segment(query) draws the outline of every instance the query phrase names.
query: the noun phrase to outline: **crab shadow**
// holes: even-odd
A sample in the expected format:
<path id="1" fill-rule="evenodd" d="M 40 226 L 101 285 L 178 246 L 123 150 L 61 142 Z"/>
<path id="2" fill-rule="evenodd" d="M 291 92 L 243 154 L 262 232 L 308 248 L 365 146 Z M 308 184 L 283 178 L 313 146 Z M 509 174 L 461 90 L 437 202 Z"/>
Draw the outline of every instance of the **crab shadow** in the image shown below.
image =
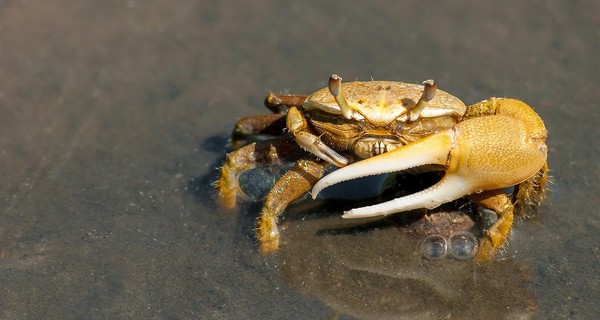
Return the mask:
<path id="1" fill-rule="evenodd" d="M 481 236 L 484 222 L 476 212 L 471 203 L 463 199 L 446 204 L 434 210 L 420 209 L 382 217 L 358 219 L 342 219 L 343 211 L 384 201 L 389 200 L 390 196 L 385 197 L 381 196 L 376 198 L 366 199 L 349 203 L 345 201 L 336 200 L 314 201 L 304 201 L 290 207 L 286 213 L 282 224 L 291 223 L 300 223 L 301 221 L 326 220 L 322 228 L 315 228 L 314 237 L 333 237 L 349 235 L 358 235 L 386 229 L 397 229 L 407 233 L 411 233 L 418 237 L 423 237 L 431 234 L 440 233 L 450 234 L 456 231 L 465 231 L 477 236 Z"/>
<path id="2" fill-rule="evenodd" d="M 401 213 L 377 219 L 346 220 L 340 217 L 344 210 L 378 201 L 382 199 L 367 199 L 359 201 L 301 201 L 289 207 L 282 222 L 282 245 L 275 255 L 282 278 L 287 284 L 305 294 L 316 297 L 329 306 L 334 315 L 371 319 L 394 319 L 402 315 L 406 318 L 443 318 L 449 315 L 459 318 L 531 318 L 538 310 L 538 301 L 529 287 L 531 280 L 530 269 L 513 259 L 506 258 L 479 264 L 468 258 L 455 255 L 456 251 L 431 259 L 424 256 L 422 251 L 423 245 L 430 235 L 440 235 L 449 240 L 451 235 L 469 233 L 479 239 L 484 221 L 480 221 L 470 203 L 465 200 L 450 203 L 430 211 L 418 210 Z M 506 310 L 498 317 L 497 310 Z"/>

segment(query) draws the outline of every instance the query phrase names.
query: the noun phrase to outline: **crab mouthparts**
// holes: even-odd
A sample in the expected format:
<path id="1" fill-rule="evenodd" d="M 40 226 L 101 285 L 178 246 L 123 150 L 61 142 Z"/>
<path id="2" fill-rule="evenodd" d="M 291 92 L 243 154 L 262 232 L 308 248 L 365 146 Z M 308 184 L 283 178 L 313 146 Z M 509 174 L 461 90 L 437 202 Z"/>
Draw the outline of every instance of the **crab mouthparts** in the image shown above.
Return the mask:
<path id="1" fill-rule="evenodd" d="M 359 161 L 335 171 L 318 181 L 312 189 L 312 198 L 316 198 L 320 191 L 334 184 L 357 178 L 386 173 L 397 172 L 419 166 L 431 164 L 447 166 L 454 143 L 454 131 L 450 129 L 445 131 L 414 142 L 374 157 Z M 359 208 L 344 212 L 343 218 L 362 218 L 378 216 L 421 208 L 431 209 L 443 204 L 457 199 L 471 192 L 468 183 L 461 176 L 447 173 L 437 184 L 419 192 L 389 201 L 370 206 Z"/>
<path id="2" fill-rule="evenodd" d="M 355 154 L 364 159 L 379 155 L 396 149 L 403 145 L 401 141 L 395 136 L 366 135 L 365 135 L 355 144 L 354 149 Z"/>

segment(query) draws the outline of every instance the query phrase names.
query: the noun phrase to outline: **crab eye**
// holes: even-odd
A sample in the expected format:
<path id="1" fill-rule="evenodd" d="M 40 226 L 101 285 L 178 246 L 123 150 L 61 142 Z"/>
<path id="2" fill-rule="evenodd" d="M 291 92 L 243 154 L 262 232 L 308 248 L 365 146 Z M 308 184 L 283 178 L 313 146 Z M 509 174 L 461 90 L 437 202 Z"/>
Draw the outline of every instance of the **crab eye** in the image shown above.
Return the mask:
<path id="1" fill-rule="evenodd" d="M 410 122 L 414 122 L 420 117 L 421 113 L 425 108 L 428 102 L 434 98 L 437 88 L 437 86 L 434 80 L 427 80 L 423 82 L 424 89 L 421 97 L 417 103 L 408 113 L 408 118 Z"/>
<path id="2" fill-rule="evenodd" d="M 339 107 L 342 112 L 343 116 L 347 119 L 351 119 L 353 114 L 353 113 L 347 101 L 341 91 L 341 84 L 342 78 L 336 74 L 332 74 L 329 79 L 328 83 L 328 87 L 331 94 L 334 98 Z"/>

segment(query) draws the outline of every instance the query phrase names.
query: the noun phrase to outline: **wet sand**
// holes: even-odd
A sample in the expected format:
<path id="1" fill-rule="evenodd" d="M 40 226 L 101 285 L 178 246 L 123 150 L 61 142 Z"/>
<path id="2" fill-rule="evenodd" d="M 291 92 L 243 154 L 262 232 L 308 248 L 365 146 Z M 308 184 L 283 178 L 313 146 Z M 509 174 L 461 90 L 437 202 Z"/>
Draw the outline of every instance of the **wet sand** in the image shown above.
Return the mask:
<path id="1" fill-rule="evenodd" d="M 470 316 L 493 319 L 522 316 L 543 319 L 589 319 L 598 317 L 600 238 L 600 175 L 598 65 L 600 6 L 592 1 L 483 4 L 477 1 L 425 5 L 418 1 L 382 1 L 348 5 L 319 1 L 287 4 L 275 1 L 260 1 L 249 4 L 233 1 L 79 1 L 0 1 L 0 271 L 0 317 L 7 319 L 203 318 L 214 319 L 316 319 L 338 314 L 344 318 Z M 217 206 L 211 182 L 217 178 L 217 168 L 223 160 L 230 131 L 237 117 L 267 112 L 261 104 L 267 91 L 309 93 L 326 85 L 327 76 L 335 72 L 350 80 L 395 80 L 417 83 L 434 77 L 440 88 L 471 104 L 492 96 L 518 97 L 534 107 L 549 129 L 549 162 L 553 179 L 549 197 L 536 217 L 516 223 L 511 242 L 498 261 L 482 266 L 453 261 L 436 266 L 405 258 L 411 240 L 400 237 L 389 228 L 353 236 L 313 237 L 318 229 L 341 220 L 336 212 L 307 219 L 321 207 L 297 211 L 286 220 L 288 241 L 279 254 L 265 258 L 257 254 L 251 230 L 260 204 L 244 204 L 239 210 L 225 211 Z M 383 244 L 399 250 L 384 250 Z"/>

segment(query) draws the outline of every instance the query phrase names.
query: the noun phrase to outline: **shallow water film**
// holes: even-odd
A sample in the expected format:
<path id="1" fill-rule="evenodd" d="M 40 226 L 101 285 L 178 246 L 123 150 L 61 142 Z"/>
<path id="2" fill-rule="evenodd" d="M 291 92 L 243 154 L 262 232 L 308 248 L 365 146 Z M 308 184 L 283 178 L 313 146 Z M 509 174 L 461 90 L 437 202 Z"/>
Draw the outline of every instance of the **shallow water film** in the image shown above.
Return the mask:
<path id="1" fill-rule="evenodd" d="M 374 1 L 342 5 L 333 1 L 284 2 L 280 1 L 82 1 L 0 0 L 0 319 L 348 319 L 526 318 L 541 319 L 592 319 L 600 317 L 600 211 L 600 123 L 599 94 L 600 3 L 596 1 L 464 2 Z M 269 112 L 262 104 L 267 92 L 308 94 L 325 86 L 331 73 L 340 73 L 345 81 L 377 79 L 417 83 L 434 78 L 439 88 L 471 104 L 493 96 L 518 98 L 530 104 L 544 120 L 549 133 L 550 193 L 537 214 L 515 224 L 509 245 L 490 263 L 477 264 L 468 258 L 476 243 L 468 235 L 431 242 L 421 255 L 422 239 L 404 231 L 402 215 L 368 222 L 341 220 L 342 211 L 354 207 L 352 199 L 340 202 L 302 200 L 289 208 L 282 223 L 284 244 L 276 254 L 265 257 L 258 253 L 253 233 L 261 202 L 244 202 L 234 211 L 218 207 L 213 183 L 228 150 L 229 135 L 237 118 Z"/>

